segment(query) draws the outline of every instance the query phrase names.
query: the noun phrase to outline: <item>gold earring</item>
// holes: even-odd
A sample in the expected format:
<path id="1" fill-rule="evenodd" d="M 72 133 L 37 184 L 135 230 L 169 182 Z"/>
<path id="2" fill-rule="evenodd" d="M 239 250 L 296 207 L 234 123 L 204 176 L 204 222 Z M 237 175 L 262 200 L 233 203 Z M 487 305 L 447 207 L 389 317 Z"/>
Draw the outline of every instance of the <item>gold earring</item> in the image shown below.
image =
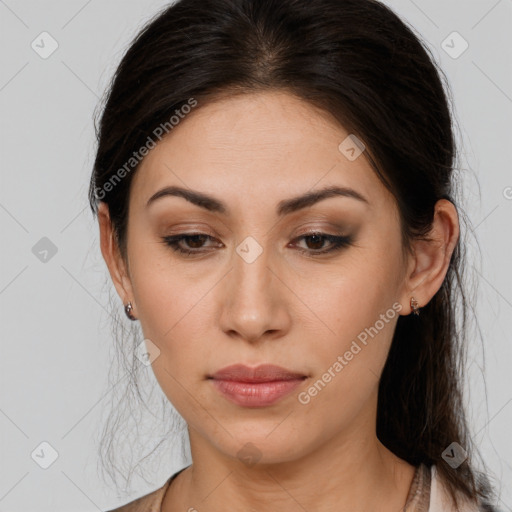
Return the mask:
<path id="1" fill-rule="evenodd" d="M 414 297 L 411 297 L 410 305 L 412 309 L 413 314 L 418 316 L 420 314 L 419 309 L 419 305 L 417 301 Z"/>

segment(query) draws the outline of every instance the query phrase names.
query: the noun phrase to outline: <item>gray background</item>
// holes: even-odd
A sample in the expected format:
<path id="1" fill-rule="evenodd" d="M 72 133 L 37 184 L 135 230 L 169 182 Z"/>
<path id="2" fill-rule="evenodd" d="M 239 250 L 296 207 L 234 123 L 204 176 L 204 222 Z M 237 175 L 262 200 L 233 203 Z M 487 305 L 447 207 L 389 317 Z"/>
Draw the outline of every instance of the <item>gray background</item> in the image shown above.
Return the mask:
<path id="1" fill-rule="evenodd" d="M 46 0 L 0 0 L 1 66 L 0 70 L 1 154 L 0 222 L 2 231 L 0 290 L 1 337 L 0 370 L 0 511 L 94 511 L 109 508 L 156 488 L 173 472 L 188 464 L 177 448 L 166 452 L 159 469 L 148 468 L 145 479 L 129 495 L 121 496 L 101 481 L 97 467 L 97 440 L 111 389 L 107 383 L 111 346 L 108 280 L 98 244 L 98 231 L 87 204 L 87 186 L 94 155 L 93 111 L 126 47 L 142 24 L 167 2 L 154 0 Z M 512 512 L 512 387 L 510 383 L 512 296 L 511 252 L 512 176 L 510 165 L 512 97 L 512 0 L 446 1 L 395 0 L 386 2 L 426 39 L 450 81 L 463 146 L 464 206 L 472 220 L 480 244 L 481 258 L 470 245 L 471 265 L 479 285 L 478 301 L 474 313 L 479 319 L 485 346 L 475 337 L 470 349 L 470 362 L 467 376 L 469 417 L 475 439 L 501 492 L 500 509 Z M 30 45 L 35 40 L 42 52 L 41 32 L 47 31 L 58 44 L 58 49 L 45 60 Z M 47 470 L 42 468 L 30 457 L 44 463 L 51 451 L 39 443 L 48 442 L 59 456 Z M 464 40 L 449 35 L 456 30 L 470 46 L 457 59 Z M 45 52 L 51 48 L 49 39 L 44 39 Z"/>

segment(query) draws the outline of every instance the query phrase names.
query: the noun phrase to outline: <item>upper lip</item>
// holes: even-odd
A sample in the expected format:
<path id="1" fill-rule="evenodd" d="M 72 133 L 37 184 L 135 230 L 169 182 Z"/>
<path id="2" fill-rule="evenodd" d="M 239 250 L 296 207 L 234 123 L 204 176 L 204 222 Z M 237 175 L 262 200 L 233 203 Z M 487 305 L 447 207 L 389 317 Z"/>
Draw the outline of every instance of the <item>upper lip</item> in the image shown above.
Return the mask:
<path id="1" fill-rule="evenodd" d="M 220 380 L 234 381 L 252 383 L 301 379 L 307 376 L 279 366 L 268 364 L 263 364 L 252 368 L 241 364 L 236 364 L 224 368 L 209 376 L 209 378 Z"/>

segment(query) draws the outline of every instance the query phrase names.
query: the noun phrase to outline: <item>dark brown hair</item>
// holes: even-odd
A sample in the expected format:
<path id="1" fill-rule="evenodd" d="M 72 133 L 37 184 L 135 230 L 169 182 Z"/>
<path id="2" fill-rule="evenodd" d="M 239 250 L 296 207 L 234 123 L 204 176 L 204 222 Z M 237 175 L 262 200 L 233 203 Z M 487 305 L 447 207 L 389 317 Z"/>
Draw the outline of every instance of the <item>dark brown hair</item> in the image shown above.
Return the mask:
<path id="1" fill-rule="evenodd" d="M 126 229 L 129 188 L 139 162 L 132 159 L 134 152 L 148 143 L 157 129 L 194 100 L 198 107 L 223 95 L 282 89 L 326 111 L 366 144 L 366 155 L 380 179 L 393 194 L 399 207 L 404 246 L 409 249 L 411 240 L 428 237 L 436 202 L 443 197 L 456 204 L 454 166 L 457 157 L 446 80 L 426 47 L 414 32 L 385 5 L 373 0 L 181 0 L 166 8 L 144 27 L 126 53 L 113 78 L 98 130 L 98 147 L 89 192 L 90 204 L 95 213 L 100 199 L 108 205 L 118 245 L 126 256 Z M 468 304 L 463 284 L 464 242 L 459 238 L 445 280 L 433 299 L 421 309 L 421 315 L 400 316 L 378 389 L 377 436 L 385 446 L 412 465 L 435 463 L 455 502 L 457 491 L 473 499 L 490 499 L 492 491 L 484 474 L 477 471 L 473 462 L 476 451 L 472 446 L 463 405 L 462 389 Z M 455 470 L 442 459 L 442 452 L 455 441 L 468 451 L 468 459 Z"/>

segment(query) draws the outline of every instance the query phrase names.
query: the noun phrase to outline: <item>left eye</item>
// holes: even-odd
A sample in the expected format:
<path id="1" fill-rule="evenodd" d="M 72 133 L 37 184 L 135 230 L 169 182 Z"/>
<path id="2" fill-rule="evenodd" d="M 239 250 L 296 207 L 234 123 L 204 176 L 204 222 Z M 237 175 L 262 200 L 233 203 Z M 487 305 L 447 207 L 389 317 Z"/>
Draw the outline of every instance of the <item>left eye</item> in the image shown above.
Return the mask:
<path id="1" fill-rule="evenodd" d="M 306 249 L 300 248 L 299 250 L 306 252 L 311 252 L 313 255 L 318 254 L 324 254 L 329 252 L 336 251 L 351 244 L 351 237 L 345 236 L 332 235 L 324 233 L 309 233 L 299 237 L 295 240 L 303 240 L 306 244 Z M 323 248 L 326 241 L 330 243 L 330 246 Z"/>
<path id="2" fill-rule="evenodd" d="M 306 234 L 296 238 L 293 242 L 302 241 L 306 243 L 307 248 L 298 247 L 299 251 L 313 255 L 323 254 L 339 250 L 351 244 L 352 240 L 350 236 L 341 236 L 315 232 Z M 206 252 L 204 249 L 206 241 L 215 241 L 215 239 L 209 235 L 201 233 L 186 233 L 183 234 L 167 236 L 162 239 L 165 244 L 171 247 L 174 251 L 184 255 L 200 254 Z M 218 247 L 223 245 L 220 241 L 216 246 Z M 327 241 L 330 245 L 324 248 Z"/>

